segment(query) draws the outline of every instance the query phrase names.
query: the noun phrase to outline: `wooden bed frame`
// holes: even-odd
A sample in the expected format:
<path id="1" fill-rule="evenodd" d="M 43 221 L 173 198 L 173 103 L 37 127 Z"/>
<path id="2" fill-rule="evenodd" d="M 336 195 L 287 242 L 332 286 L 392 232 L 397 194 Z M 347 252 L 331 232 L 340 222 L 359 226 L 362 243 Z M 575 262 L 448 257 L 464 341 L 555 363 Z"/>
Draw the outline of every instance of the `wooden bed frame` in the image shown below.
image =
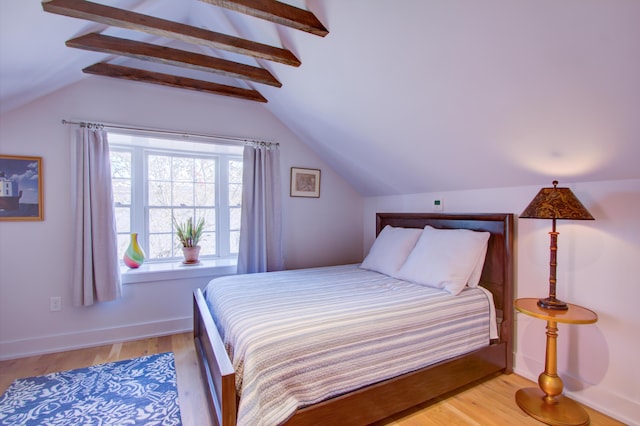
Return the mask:
<path id="1" fill-rule="evenodd" d="M 298 410 L 285 424 L 290 425 L 316 425 L 320 424 L 365 425 L 389 416 L 482 379 L 491 377 L 501 372 L 512 373 L 513 363 L 513 214 L 440 214 L 418 213 L 378 213 L 376 217 L 376 236 L 385 226 L 423 228 L 426 224 L 438 228 L 462 228 L 490 232 L 488 251 L 480 284 L 493 293 L 498 317 L 500 338 L 485 348 L 362 388 Z M 194 293 L 194 339 L 202 372 L 208 385 L 209 406 L 216 424 L 223 426 L 232 426 L 236 424 L 236 412 L 238 399 L 235 388 L 235 373 L 201 291 L 197 289 Z"/>

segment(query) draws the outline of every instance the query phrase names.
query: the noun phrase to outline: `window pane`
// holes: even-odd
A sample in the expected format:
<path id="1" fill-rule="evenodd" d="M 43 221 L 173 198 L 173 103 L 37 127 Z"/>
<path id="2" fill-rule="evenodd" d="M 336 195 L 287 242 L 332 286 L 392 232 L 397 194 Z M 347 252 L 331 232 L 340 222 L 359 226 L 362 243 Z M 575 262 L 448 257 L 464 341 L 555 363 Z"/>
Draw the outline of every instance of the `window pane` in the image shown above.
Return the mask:
<path id="1" fill-rule="evenodd" d="M 201 255 L 217 255 L 216 234 L 215 235 L 216 225 L 215 209 L 196 209 L 195 214 L 197 218 L 204 218 L 205 222 L 203 237 L 199 245 L 201 246 Z"/>
<path id="2" fill-rule="evenodd" d="M 189 218 L 193 218 L 194 214 L 194 210 L 190 208 L 174 208 L 172 213 L 178 223 L 184 223 Z"/>
<path id="3" fill-rule="evenodd" d="M 230 253 L 233 254 L 238 254 L 239 250 L 239 245 L 240 231 L 231 231 L 230 234 Z"/>
<path id="4" fill-rule="evenodd" d="M 117 205 L 131 205 L 131 179 L 126 179 L 112 178 L 112 187 L 114 202 Z"/>
<path id="5" fill-rule="evenodd" d="M 110 150 L 111 173 L 113 178 L 122 178 L 131 179 L 131 152 L 124 151 Z"/>
<path id="6" fill-rule="evenodd" d="M 216 238 L 215 232 L 204 232 L 203 235 L 203 239 L 200 244 L 201 248 L 200 255 L 217 255 Z"/>
<path id="7" fill-rule="evenodd" d="M 172 234 L 151 234 L 149 237 L 149 249 L 148 258 L 170 258 L 174 256 L 172 252 L 173 245 Z"/>
<path id="8" fill-rule="evenodd" d="M 178 182 L 173 182 L 173 205 L 178 206 L 194 206 L 194 183 Z"/>
<path id="9" fill-rule="evenodd" d="M 242 197 L 242 185 L 240 184 L 229 184 L 229 205 L 232 206 L 239 206 L 241 205 Z"/>
<path id="10" fill-rule="evenodd" d="M 114 204 L 114 212 L 116 225 L 118 258 L 121 260 L 130 242 L 131 216 L 131 211 L 130 207 L 131 199 L 132 154 L 129 150 L 110 149 L 110 164 L 112 180 L 112 192 Z"/>
<path id="11" fill-rule="evenodd" d="M 149 233 L 171 233 L 173 226 L 171 217 L 172 211 L 171 209 L 165 209 L 149 208 Z"/>
<path id="12" fill-rule="evenodd" d="M 171 157 L 163 155 L 149 155 L 148 157 L 147 172 L 149 180 L 171 180 Z"/>
<path id="13" fill-rule="evenodd" d="M 131 239 L 130 234 L 118 234 L 117 236 L 118 254 L 118 259 L 122 259 Z"/>
<path id="14" fill-rule="evenodd" d="M 195 213 L 198 218 L 203 217 L 205 220 L 205 231 L 212 231 L 216 229 L 215 213 L 215 209 L 211 208 L 212 209 L 196 209 Z"/>
<path id="15" fill-rule="evenodd" d="M 241 226 L 241 209 L 239 208 L 231 208 L 230 211 L 230 231 L 239 230 Z"/>
<path id="16" fill-rule="evenodd" d="M 159 181 L 150 181 L 148 185 L 148 190 L 149 206 L 171 206 L 171 182 Z"/>
<path id="17" fill-rule="evenodd" d="M 195 173 L 194 180 L 197 182 L 201 182 L 214 183 L 216 175 L 216 160 L 209 159 L 196 158 L 194 167 L 195 169 Z"/>
<path id="18" fill-rule="evenodd" d="M 115 207 L 115 211 L 116 229 L 118 233 L 129 233 L 131 224 L 130 223 L 130 207 Z"/>
<path id="19" fill-rule="evenodd" d="M 243 162 L 238 160 L 229 160 L 229 183 L 242 183 Z"/>
<path id="20" fill-rule="evenodd" d="M 236 255 L 239 250 L 239 245 L 241 222 L 242 187 L 242 161 L 230 160 L 229 163 L 229 198 L 228 202 L 229 208 L 229 254 Z"/>
<path id="21" fill-rule="evenodd" d="M 194 173 L 194 160 L 191 158 L 173 157 L 172 171 L 173 173 L 172 177 L 173 181 L 183 181 L 192 182 Z"/>
<path id="22" fill-rule="evenodd" d="M 198 206 L 215 206 L 215 185 L 211 184 L 201 183 L 195 183 L 195 200 L 194 204 Z"/>

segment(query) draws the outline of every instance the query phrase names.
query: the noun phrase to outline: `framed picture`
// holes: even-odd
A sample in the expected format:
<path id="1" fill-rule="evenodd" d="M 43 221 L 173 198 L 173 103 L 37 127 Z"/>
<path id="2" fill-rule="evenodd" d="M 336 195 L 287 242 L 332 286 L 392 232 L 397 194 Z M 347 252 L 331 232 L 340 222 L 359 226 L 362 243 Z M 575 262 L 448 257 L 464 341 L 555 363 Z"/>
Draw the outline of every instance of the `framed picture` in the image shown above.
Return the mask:
<path id="1" fill-rule="evenodd" d="M 43 204 L 42 157 L 31 157 L 4 155 L 0 154 L 0 221 L 34 221 L 43 220 Z"/>
<path id="2" fill-rule="evenodd" d="M 290 197 L 303 197 L 320 198 L 320 183 L 321 171 L 318 169 L 310 169 L 291 167 L 291 182 Z"/>

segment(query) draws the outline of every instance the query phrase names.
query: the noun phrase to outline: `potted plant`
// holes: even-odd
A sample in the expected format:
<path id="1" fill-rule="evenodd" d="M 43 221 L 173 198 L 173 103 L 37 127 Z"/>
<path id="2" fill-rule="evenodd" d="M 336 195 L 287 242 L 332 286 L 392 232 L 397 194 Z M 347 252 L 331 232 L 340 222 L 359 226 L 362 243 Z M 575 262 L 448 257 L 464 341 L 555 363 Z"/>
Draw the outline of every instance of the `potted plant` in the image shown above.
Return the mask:
<path id="1" fill-rule="evenodd" d="M 190 217 L 184 222 L 180 223 L 173 217 L 172 218 L 177 236 L 182 247 L 183 254 L 185 259 L 184 264 L 194 264 L 199 262 L 198 258 L 199 258 L 200 247 L 198 244 L 202 237 L 204 229 L 205 221 L 203 217 L 194 222 L 194 219 Z"/>

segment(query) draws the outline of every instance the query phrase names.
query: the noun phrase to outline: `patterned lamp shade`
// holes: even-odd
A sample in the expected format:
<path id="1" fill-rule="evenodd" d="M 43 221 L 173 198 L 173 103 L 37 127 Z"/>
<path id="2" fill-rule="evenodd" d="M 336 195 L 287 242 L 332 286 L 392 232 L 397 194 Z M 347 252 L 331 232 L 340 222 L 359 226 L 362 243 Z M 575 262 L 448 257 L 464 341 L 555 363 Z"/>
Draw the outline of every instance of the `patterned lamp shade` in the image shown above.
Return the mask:
<path id="1" fill-rule="evenodd" d="M 550 251 L 549 298 L 539 299 L 537 303 L 540 307 L 547 309 L 564 310 L 568 309 L 567 303 L 557 299 L 556 294 L 557 238 L 559 234 L 556 230 L 556 219 L 591 220 L 595 219 L 575 196 L 569 188 L 557 188 L 558 181 L 553 180 L 553 188 L 542 188 L 519 217 L 524 218 L 552 219 L 552 231 L 549 233 L 551 238 Z"/>
<path id="2" fill-rule="evenodd" d="M 553 180 L 553 187 L 542 188 L 526 208 L 520 216 L 520 218 L 559 219 L 586 220 L 595 220 L 589 212 L 577 198 L 569 188 L 561 188 L 557 187 L 558 181 Z"/>

